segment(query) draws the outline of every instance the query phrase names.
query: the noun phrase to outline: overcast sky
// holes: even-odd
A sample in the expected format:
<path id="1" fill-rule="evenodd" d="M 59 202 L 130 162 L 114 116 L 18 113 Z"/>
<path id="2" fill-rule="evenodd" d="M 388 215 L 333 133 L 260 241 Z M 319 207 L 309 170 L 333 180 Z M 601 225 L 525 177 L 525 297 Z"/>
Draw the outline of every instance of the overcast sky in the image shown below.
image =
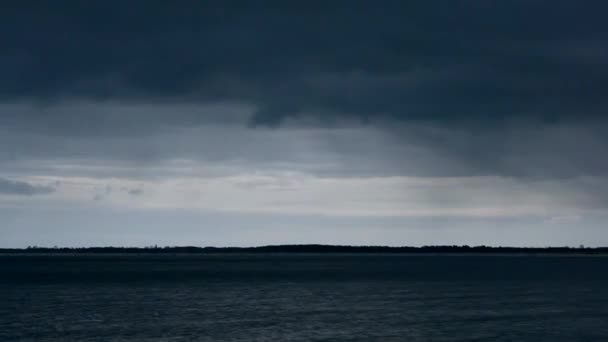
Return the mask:
<path id="1" fill-rule="evenodd" d="M 602 1 L 287 1 L 59 1 L 5 1 L 0 11 L 0 247 L 113 245 L 120 246 L 170 245 L 235 246 L 294 243 L 410 245 L 449 244 L 532 246 L 569 245 L 608 246 L 608 44 L 607 4 Z"/>

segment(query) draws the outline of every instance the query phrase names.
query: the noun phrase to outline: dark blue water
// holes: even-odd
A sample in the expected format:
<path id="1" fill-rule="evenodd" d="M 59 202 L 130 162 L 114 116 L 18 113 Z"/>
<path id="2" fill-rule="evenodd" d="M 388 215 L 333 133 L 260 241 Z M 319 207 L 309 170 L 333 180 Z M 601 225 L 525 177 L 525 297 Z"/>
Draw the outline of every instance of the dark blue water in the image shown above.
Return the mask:
<path id="1" fill-rule="evenodd" d="M 158 256 L 0 257 L 0 341 L 536 341 L 608 341 L 608 257 L 444 256 L 352 255 L 214 255 L 208 256 Z"/>

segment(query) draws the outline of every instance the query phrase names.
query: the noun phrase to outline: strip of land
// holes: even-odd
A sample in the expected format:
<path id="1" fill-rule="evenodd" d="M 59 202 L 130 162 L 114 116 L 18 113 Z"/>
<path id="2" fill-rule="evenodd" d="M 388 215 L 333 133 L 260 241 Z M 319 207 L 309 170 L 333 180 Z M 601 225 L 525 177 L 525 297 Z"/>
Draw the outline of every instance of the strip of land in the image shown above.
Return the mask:
<path id="1" fill-rule="evenodd" d="M 400 247 L 384 246 L 359 246 L 337 245 L 302 244 L 304 245 L 276 245 L 252 247 L 207 247 L 185 246 L 169 246 L 161 247 L 157 246 L 143 247 L 79 247 L 75 248 L 65 247 L 48 247 L 6 248 L 0 249 L 0 254 L 138 254 L 212 254 L 235 253 L 371 253 L 424 254 L 544 254 L 567 255 L 608 255 L 608 247 L 503 247 L 481 246 L 426 246 L 418 247 L 404 246 Z"/>

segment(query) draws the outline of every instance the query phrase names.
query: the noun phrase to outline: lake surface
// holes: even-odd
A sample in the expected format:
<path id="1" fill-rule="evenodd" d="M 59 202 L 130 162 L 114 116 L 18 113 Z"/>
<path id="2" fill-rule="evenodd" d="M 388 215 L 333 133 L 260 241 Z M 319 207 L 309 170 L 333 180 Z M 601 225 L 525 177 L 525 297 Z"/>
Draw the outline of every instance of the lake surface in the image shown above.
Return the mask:
<path id="1" fill-rule="evenodd" d="M 520 341 L 608 341 L 608 257 L 554 256 L 313 255 L 289 255 L 134 256 L 0 256 L 0 341 Z"/>

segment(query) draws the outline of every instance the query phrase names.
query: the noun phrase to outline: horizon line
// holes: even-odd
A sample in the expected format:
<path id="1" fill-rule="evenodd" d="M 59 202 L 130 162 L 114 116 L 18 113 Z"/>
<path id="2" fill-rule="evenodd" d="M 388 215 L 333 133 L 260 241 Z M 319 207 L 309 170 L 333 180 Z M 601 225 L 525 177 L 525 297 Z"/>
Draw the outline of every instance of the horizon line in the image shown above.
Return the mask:
<path id="1" fill-rule="evenodd" d="M 153 245 L 141 247 L 133 246 L 90 246 L 86 247 L 32 246 L 18 248 L 0 247 L 0 253 L 60 253 L 64 252 L 87 253 L 110 253 L 114 252 L 131 253 L 143 252 L 148 253 L 208 253 L 247 252 L 263 253 L 282 252 L 290 253 L 299 252 L 307 253 L 348 252 L 395 252 L 399 253 L 424 252 L 438 253 L 463 252 L 483 253 L 492 252 L 504 252 L 508 253 L 521 252 L 582 253 L 608 253 L 608 247 L 589 247 L 582 245 L 576 247 L 568 246 L 551 246 L 537 247 L 533 246 L 525 247 L 477 245 L 473 246 L 465 245 L 440 245 L 406 246 L 370 245 L 341 245 L 319 244 L 280 244 L 278 245 L 266 245 L 242 247 L 232 246 L 163 246 Z"/>

